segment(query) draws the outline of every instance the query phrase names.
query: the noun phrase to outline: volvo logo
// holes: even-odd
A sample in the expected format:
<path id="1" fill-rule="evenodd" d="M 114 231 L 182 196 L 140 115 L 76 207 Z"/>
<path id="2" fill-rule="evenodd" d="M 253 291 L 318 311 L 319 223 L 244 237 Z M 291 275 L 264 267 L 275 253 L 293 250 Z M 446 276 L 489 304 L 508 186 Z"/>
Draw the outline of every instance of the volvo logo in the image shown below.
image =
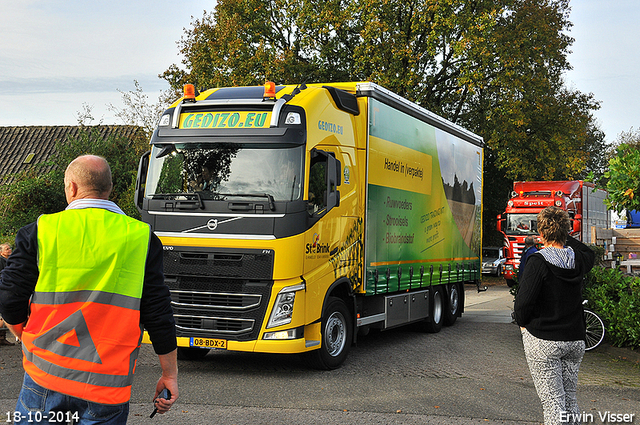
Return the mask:
<path id="1" fill-rule="evenodd" d="M 242 219 L 242 217 L 233 217 L 231 218 L 226 218 L 222 220 L 216 219 L 209 219 L 205 225 L 204 225 L 189 229 L 183 231 L 183 233 L 187 233 L 200 231 L 205 229 L 205 228 L 211 231 L 215 231 L 218 227 L 220 225 L 233 221 Z"/>

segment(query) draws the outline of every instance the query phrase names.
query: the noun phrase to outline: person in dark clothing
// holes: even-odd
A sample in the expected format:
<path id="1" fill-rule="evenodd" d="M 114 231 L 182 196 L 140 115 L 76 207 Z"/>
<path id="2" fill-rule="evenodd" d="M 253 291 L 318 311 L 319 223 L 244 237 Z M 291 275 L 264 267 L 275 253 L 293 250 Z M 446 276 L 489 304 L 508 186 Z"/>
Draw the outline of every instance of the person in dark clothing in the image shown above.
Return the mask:
<path id="1" fill-rule="evenodd" d="M 524 241 L 525 245 L 525 248 L 521 256 L 520 262 L 518 270 L 518 282 L 522 281 L 522 277 L 526 262 L 530 255 L 538 251 L 537 247 L 535 245 L 535 241 L 533 236 L 527 236 Z"/>
<path id="2" fill-rule="evenodd" d="M 12 251 L 11 247 L 9 243 L 4 243 L 0 244 L 0 271 L 6 266 L 6 262 L 10 255 L 11 255 Z"/>
<path id="3" fill-rule="evenodd" d="M 11 247 L 9 243 L 2 243 L 0 246 L 0 273 L 5 266 L 8 259 L 12 252 Z M 14 344 L 6 339 L 7 329 L 1 316 L 0 317 L 0 345 L 13 346 Z"/>
<path id="4" fill-rule="evenodd" d="M 545 425 L 579 423 L 579 411 L 576 394 L 579 367 L 585 351 L 585 327 L 582 303 L 582 282 L 585 275 L 593 266 L 596 254 L 589 247 L 569 236 L 570 220 L 566 211 L 556 207 L 548 207 L 539 213 L 537 225 L 544 248 L 529 256 L 515 301 L 515 316 L 522 333 L 525 353 L 531 374 L 539 397 L 543 406 Z"/>

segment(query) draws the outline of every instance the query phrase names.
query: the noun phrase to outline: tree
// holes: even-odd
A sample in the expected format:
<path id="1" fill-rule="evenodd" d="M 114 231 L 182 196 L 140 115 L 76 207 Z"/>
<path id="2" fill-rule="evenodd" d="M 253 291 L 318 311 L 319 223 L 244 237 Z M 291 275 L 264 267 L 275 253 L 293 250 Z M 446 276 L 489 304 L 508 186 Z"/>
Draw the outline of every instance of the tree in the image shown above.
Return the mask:
<path id="1" fill-rule="evenodd" d="M 176 89 L 189 81 L 201 88 L 235 85 L 260 85 L 266 80 L 287 83 L 371 80 L 482 136 L 485 141 L 485 185 L 503 193 L 495 203 L 501 205 L 500 210 L 491 210 L 485 216 L 494 217 L 505 205 L 513 180 L 573 179 L 585 174 L 590 166 L 598 166 L 604 153 L 598 147 L 599 130 L 591 113 L 600 107 L 594 96 L 564 87 L 563 74 L 571 68 L 567 58 L 573 39 L 566 34 L 571 26 L 569 0 L 408 0 L 219 0 L 214 12 L 194 20 L 179 43 L 184 58 L 182 68 L 174 64 L 161 75 Z"/>
<path id="2" fill-rule="evenodd" d="M 588 155 L 588 159 L 585 171 L 577 176 L 580 179 L 594 181 L 599 187 L 604 188 L 606 185 L 606 181 L 604 178 L 604 174 L 608 167 L 609 158 L 612 156 L 614 148 L 606 142 L 604 133 L 596 125 L 590 125 L 587 131 L 587 136 L 585 142 L 584 150 Z"/>
<path id="3" fill-rule="evenodd" d="M 97 127 L 88 127 L 76 137 L 71 137 L 56 144 L 56 155 L 53 163 L 58 164 L 51 172 L 51 178 L 56 182 L 63 182 L 64 172 L 68 164 L 77 157 L 84 154 L 92 154 L 104 157 L 111 167 L 113 183 L 113 188 L 110 199 L 121 207 L 123 211 L 128 215 L 138 218 L 139 214 L 133 202 L 133 193 L 137 172 L 139 158 L 148 148 L 148 143 L 143 132 L 131 138 L 115 134 L 104 137 L 99 132 Z"/>
<path id="4" fill-rule="evenodd" d="M 139 214 L 133 202 L 133 196 L 139 156 L 148 148 L 146 138 L 142 134 L 138 137 L 129 138 L 118 135 L 103 137 L 95 126 L 86 128 L 76 136 L 56 143 L 55 154 L 47 165 L 55 165 L 48 173 L 40 173 L 37 167 L 19 174 L 12 183 L 4 186 L 0 196 L 0 236 L 13 237 L 19 228 L 37 219 L 39 215 L 62 211 L 67 205 L 65 197 L 63 180 L 66 167 L 76 157 L 83 154 L 93 154 L 105 157 L 111 166 L 114 186 L 110 199 L 120 206 L 124 212 L 133 217 L 139 218 Z"/>
<path id="5" fill-rule="evenodd" d="M 144 92 L 138 81 L 134 79 L 135 90 L 127 92 L 118 90 L 122 97 L 124 108 L 120 109 L 112 104 L 109 105 L 109 110 L 113 112 L 121 120 L 124 125 L 134 125 L 139 126 L 144 129 L 147 138 L 150 138 L 162 114 L 171 102 L 179 97 L 178 93 L 174 90 L 167 90 L 159 96 L 158 102 L 149 104 L 148 97 Z M 92 119 L 90 111 L 86 111 L 85 105 L 85 115 Z"/>
<path id="6" fill-rule="evenodd" d="M 489 28 L 495 8 L 479 15 L 480 8 L 459 0 L 445 0 L 425 2 L 407 2 L 376 0 L 355 1 L 263 0 L 220 0 L 214 12 L 194 20 L 179 44 L 184 57 L 185 70 L 173 64 L 162 76 L 176 89 L 189 81 L 202 88 L 230 85 L 260 85 L 267 79 L 282 83 L 358 80 L 370 79 L 412 100 L 419 101 L 435 92 L 434 83 L 447 83 L 459 62 L 455 57 L 471 39 Z M 441 60 L 437 58 L 443 48 L 448 52 Z M 456 84 L 448 88 L 454 92 L 459 88 Z M 424 80 L 433 73 L 433 81 Z M 451 30 L 455 35 L 445 33 Z"/>
<path id="7" fill-rule="evenodd" d="M 52 172 L 41 174 L 37 167 L 30 170 L 19 173 L 11 184 L 5 184 L 0 195 L 0 234 L 4 240 L 13 239 L 19 228 L 37 219 L 42 214 L 59 212 L 67 206 L 64 194 L 64 185 L 62 180 L 56 182 L 52 177 Z"/>
<path id="8" fill-rule="evenodd" d="M 628 132 L 621 133 L 618 138 L 618 144 L 613 155 L 609 161 L 609 170 L 604 173 L 605 178 L 608 179 L 607 186 L 607 190 L 610 196 L 605 201 L 610 208 L 614 209 L 617 213 L 621 213 L 625 210 L 631 211 L 636 210 L 640 210 L 640 131 L 632 129 Z"/>

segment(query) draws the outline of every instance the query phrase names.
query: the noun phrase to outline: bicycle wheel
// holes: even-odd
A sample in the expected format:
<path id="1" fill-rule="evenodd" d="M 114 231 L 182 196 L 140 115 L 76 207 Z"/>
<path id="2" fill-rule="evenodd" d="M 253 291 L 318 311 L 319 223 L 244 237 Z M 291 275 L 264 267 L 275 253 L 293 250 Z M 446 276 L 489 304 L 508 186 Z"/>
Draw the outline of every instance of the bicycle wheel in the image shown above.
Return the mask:
<path id="1" fill-rule="evenodd" d="M 593 312 L 589 310 L 584 310 L 585 319 L 586 325 L 586 343 L 585 350 L 592 350 L 600 344 L 604 338 L 605 330 L 603 322 L 598 315 Z"/>

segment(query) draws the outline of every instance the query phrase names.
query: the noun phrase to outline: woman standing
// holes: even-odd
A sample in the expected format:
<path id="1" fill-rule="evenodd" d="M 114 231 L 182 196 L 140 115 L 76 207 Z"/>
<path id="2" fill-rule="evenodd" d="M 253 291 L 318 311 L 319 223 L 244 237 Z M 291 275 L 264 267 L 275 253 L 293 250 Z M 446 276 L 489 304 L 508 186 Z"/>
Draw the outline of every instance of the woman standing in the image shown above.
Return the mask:
<path id="1" fill-rule="evenodd" d="M 544 411 L 545 425 L 579 423 L 579 412 L 576 395 L 579 367 L 585 351 L 585 327 L 582 303 L 582 284 L 585 274 L 593 267 L 595 254 L 590 248 L 568 235 L 571 225 L 567 212 L 557 207 L 547 207 L 537 215 L 538 229 L 544 248 L 529 257 L 515 301 L 515 315 L 522 332 L 524 349 L 531 374 Z"/>

